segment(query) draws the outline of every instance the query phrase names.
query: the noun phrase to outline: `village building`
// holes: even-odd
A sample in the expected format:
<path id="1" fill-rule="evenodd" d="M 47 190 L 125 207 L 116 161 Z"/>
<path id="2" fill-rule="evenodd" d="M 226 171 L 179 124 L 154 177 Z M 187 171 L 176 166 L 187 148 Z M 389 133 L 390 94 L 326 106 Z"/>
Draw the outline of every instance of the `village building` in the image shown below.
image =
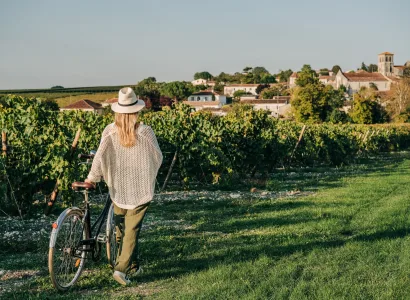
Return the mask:
<path id="1" fill-rule="evenodd" d="M 87 99 L 83 99 L 71 104 L 61 108 L 60 107 L 60 111 L 75 110 L 87 111 L 99 114 L 102 114 L 104 109 L 100 103 L 97 103 Z"/>
<path id="2" fill-rule="evenodd" d="M 220 108 L 227 103 L 227 100 L 225 95 L 221 95 L 211 90 L 205 90 L 198 92 L 194 93 L 188 97 L 187 101 L 183 101 L 183 103 L 187 104 L 193 107 L 197 110 L 200 110 L 204 108 Z"/>
<path id="3" fill-rule="evenodd" d="M 195 86 L 199 85 L 203 85 L 213 87 L 216 85 L 216 81 L 203 79 L 199 79 L 192 81 L 191 84 Z M 220 84 L 224 85 L 224 82 L 220 82 Z"/>
<path id="4" fill-rule="evenodd" d="M 247 100 L 255 100 L 259 97 L 256 95 L 251 95 L 245 94 L 247 95 L 244 95 L 240 97 L 240 101 Z"/>
<path id="5" fill-rule="evenodd" d="M 358 92 L 362 87 L 370 88 L 374 84 L 378 91 L 389 91 L 392 83 L 395 81 L 380 73 L 371 73 L 363 71 L 364 72 L 349 73 L 345 73 L 340 70 L 337 74 L 335 79 L 336 83 L 335 88 L 338 89 L 343 85 L 346 89 L 348 94 L 351 95 Z"/>
<path id="6" fill-rule="evenodd" d="M 296 86 L 296 79 L 298 78 L 298 74 L 295 72 L 293 72 L 289 78 L 289 88 L 292 88 Z"/>
<path id="7" fill-rule="evenodd" d="M 202 79 L 197 79 L 191 82 L 193 86 L 194 84 L 194 86 L 201 85 L 207 85 L 208 81 L 209 80 L 204 79 L 200 78 Z"/>
<path id="8" fill-rule="evenodd" d="M 394 65 L 394 54 L 389 52 L 383 52 L 378 55 L 378 72 L 386 76 L 403 76 L 403 72 L 408 62 L 404 65 Z"/>
<path id="9" fill-rule="evenodd" d="M 270 111 L 272 116 L 276 118 L 282 118 L 286 116 L 290 111 L 291 107 L 290 102 L 290 96 L 276 96 L 278 97 L 273 97 L 273 99 L 259 99 L 245 100 L 241 100 L 240 103 L 252 105 L 256 110 L 262 109 Z"/>
<path id="10" fill-rule="evenodd" d="M 257 95 L 256 90 L 259 85 L 260 84 L 231 84 L 224 87 L 224 93 L 227 97 L 228 96 L 232 97 L 235 92 L 241 90 L 249 94 L 256 95 Z"/>
<path id="11" fill-rule="evenodd" d="M 197 111 L 205 109 L 219 109 L 224 105 L 219 101 L 193 101 L 187 100 L 189 101 L 183 101 L 183 103 L 188 105 L 192 107 Z"/>

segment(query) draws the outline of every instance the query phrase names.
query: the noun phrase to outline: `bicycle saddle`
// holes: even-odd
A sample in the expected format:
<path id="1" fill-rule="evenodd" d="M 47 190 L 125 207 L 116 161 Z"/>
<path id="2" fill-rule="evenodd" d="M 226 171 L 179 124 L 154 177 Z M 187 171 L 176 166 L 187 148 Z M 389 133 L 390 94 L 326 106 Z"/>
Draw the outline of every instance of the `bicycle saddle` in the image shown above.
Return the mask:
<path id="1" fill-rule="evenodd" d="M 72 185 L 71 184 L 73 190 L 77 191 L 81 189 L 90 190 L 94 190 L 95 188 L 95 186 L 93 184 L 84 182 L 73 182 Z"/>

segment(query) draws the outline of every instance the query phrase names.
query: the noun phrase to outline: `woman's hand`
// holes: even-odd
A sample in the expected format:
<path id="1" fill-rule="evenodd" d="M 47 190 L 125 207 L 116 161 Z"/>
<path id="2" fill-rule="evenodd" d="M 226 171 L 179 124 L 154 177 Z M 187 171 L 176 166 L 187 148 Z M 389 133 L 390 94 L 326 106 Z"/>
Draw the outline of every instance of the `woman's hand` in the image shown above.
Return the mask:
<path id="1" fill-rule="evenodd" d="M 84 180 L 85 183 L 89 183 L 93 185 L 95 188 L 96 184 L 97 183 L 93 182 L 87 178 L 87 179 Z"/>

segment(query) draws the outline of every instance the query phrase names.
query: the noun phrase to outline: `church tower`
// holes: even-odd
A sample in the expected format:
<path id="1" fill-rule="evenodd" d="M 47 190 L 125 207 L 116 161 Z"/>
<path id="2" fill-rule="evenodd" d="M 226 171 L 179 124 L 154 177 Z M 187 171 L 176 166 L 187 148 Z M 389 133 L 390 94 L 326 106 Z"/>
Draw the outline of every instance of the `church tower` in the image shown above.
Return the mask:
<path id="1" fill-rule="evenodd" d="M 378 72 L 386 76 L 391 76 L 393 75 L 394 59 L 394 54 L 389 52 L 384 52 L 378 55 Z"/>

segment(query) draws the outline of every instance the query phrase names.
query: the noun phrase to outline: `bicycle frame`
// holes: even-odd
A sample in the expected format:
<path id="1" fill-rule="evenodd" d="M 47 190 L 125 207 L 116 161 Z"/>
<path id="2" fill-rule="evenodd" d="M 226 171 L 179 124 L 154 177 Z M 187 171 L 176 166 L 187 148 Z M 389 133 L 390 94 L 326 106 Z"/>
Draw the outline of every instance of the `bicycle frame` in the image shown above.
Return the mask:
<path id="1" fill-rule="evenodd" d="M 84 251 L 91 252 L 94 250 L 95 246 L 98 242 L 98 237 L 100 233 L 101 229 L 106 218 L 112 202 L 108 194 L 106 197 L 106 202 L 102 212 L 100 214 L 95 222 L 91 226 L 91 215 L 90 204 L 88 200 L 88 194 L 89 192 L 85 190 L 81 192 L 84 194 L 84 198 L 85 208 L 83 209 L 84 213 L 83 231 L 88 230 L 87 235 L 91 238 L 86 240 L 82 240 L 79 242 L 78 249 L 85 245 L 92 246 L 88 249 L 81 249 Z M 93 237 L 93 232 L 97 226 L 97 228 Z M 89 225 L 90 226 L 86 226 L 86 224 Z"/>

